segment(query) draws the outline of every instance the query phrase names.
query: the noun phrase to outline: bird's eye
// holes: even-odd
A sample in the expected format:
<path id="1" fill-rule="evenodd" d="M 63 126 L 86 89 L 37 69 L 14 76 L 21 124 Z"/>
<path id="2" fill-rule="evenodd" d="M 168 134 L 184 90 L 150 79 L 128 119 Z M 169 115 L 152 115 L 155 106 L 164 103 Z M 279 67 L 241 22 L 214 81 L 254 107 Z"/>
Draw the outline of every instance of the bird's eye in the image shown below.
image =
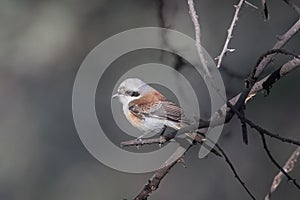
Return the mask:
<path id="1" fill-rule="evenodd" d="M 129 96 L 136 97 L 140 95 L 140 93 L 136 91 L 126 91 L 126 94 Z"/>
<path id="2" fill-rule="evenodd" d="M 140 93 L 136 91 L 134 91 L 131 93 L 131 97 L 132 96 L 136 97 L 140 95 Z"/>

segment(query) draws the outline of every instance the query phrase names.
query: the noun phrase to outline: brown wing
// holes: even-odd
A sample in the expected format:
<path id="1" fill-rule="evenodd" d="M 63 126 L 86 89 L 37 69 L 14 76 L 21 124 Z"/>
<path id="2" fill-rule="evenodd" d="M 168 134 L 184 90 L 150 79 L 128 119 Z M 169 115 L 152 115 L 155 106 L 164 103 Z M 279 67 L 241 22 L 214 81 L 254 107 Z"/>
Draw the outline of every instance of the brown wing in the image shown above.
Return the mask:
<path id="1" fill-rule="evenodd" d="M 152 114 L 155 115 L 165 115 L 167 119 L 176 122 L 180 122 L 182 120 L 183 114 L 183 110 L 175 104 L 172 102 L 167 101 L 163 101 L 162 103 L 161 101 L 161 108 Z"/>
<path id="2" fill-rule="evenodd" d="M 180 122 L 181 121 L 181 117 L 183 113 L 182 109 L 173 103 L 168 101 L 158 101 L 154 103 L 142 104 L 138 104 L 130 103 L 129 108 L 129 110 L 139 118 L 150 117 L 161 119 L 165 119 L 176 122 Z"/>
<path id="3" fill-rule="evenodd" d="M 151 95 L 145 95 L 141 98 L 136 100 L 131 101 L 129 104 L 129 110 L 139 118 L 150 117 L 161 119 L 165 119 L 176 122 L 180 122 L 182 117 L 183 113 L 182 109 L 172 102 L 166 100 L 165 97 L 155 90 Z"/>

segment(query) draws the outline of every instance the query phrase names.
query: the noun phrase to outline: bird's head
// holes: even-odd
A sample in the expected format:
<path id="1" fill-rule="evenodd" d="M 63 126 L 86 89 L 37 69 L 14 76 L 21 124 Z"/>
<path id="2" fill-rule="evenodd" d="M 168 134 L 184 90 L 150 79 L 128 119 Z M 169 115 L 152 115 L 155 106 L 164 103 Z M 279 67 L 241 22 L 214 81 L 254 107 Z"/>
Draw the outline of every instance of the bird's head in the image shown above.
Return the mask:
<path id="1" fill-rule="evenodd" d="M 137 99 L 138 99 L 144 94 L 152 90 L 152 88 L 141 80 L 136 78 L 128 78 L 122 82 L 118 88 L 117 93 L 112 96 L 112 98 L 117 98 L 123 105 L 127 105 L 130 101 Z"/>

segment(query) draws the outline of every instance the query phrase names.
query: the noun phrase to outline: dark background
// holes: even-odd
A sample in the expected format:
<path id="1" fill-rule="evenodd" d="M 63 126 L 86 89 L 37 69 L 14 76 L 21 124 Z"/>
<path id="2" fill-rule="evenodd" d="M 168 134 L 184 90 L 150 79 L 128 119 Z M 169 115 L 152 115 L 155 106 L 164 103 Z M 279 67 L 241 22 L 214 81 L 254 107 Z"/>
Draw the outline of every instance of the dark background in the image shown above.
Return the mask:
<path id="1" fill-rule="evenodd" d="M 89 154 L 81 142 L 76 131 L 72 116 L 72 90 L 74 79 L 82 61 L 93 48 L 108 37 L 128 29 L 147 26 L 159 26 L 158 11 L 158 1 L 140 0 L 107 1 L 103 0 L 86 1 L 82 0 L 42 1 L 34 0 L 30 1 L 2 0 L 0 4 L 0 98 L 0 199 L 6 200 L 15 199 L 29 200 L 46 199 L 65 200 L 88 199 L 88 200 L 133 198 L 141 189 L 152 173 L 142 174 L 127 174 L 106 167 Z M 242 9 L 230 47 L 237 51 L 225 57 L 221 71 L 229 98 L 238 93 L 243 86 L 243 82 L 259 55 L 273 46 L 277 35 L 285 32 L 297 19 L 297 15 L 281 0 L 269 1 L 270 20 L 265 22 L 260 11 L 247 6 Z M 163 199 L 245 199 L 249 198 L 223 160 L 212 155 L 204 159 L 197 159 L 197 149 L 192 149 L 185 158 L 187 169 L 178 164 L 162 182 L 159 189 L 150 197 L 154 200 Z M 298 68 L 274 86 L 269 97 L 264 97 L 260 93 L 247 107 L 247 116 L 267 129 L 284 136 L 300 140 L 299 131 L 299 92 L 300 88 L 299 79 L 300 72 Z M 242 143 L 240 126 L 238 120 L 234 119 L 224 130 L 219 142 L 224 148 L 244 181 L 258 199 L 262 199 L 269 189 L 273 178 L 278 171 L 269 160 L 264 151 L 258 133 L 249 129 L 250 141 L 248 147 Z M 195 2 L 201 25 L 203 46 L 214 58 L 221 51 L 234 11 L 233 5 L 239 1 L 202 0 Z M 164 13 L 167 25 L 194 38 L 194 30 L 188 12 L 187 2 L 180 0 L 165 2 Z M 281 164 L 285 162 L 296 147 L 268 139 L 272 152 Z M 299 199 L 300 192 L 290 183 L 284 181 L 273 195 L 273 199 Z M 285 48 L 298 54 L 300 37 L 299 32 L 288 44 Z M 268 69 L 273 70 L 285 61 L 281 57 L 273 62 Z M 299 163 L 291 174 L 298 180 L 300 176 Z M 260 1 L 251 0 L 252 3 L 260 7 Z"/>

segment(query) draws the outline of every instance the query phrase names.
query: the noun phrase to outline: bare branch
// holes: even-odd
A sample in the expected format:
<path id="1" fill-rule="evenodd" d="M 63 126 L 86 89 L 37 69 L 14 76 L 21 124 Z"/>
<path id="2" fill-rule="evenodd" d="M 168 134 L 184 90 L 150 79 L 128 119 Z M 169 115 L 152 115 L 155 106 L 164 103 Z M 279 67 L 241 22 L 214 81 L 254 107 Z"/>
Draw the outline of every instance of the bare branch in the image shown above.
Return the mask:
<path id="1" fill-rule="evenodd" d="M 255 82 L 261 73 L 265 68 L 272 60 L 276 54 L 270 54 L 262 59 L 255 68 L 255 71 L 249 75 L 250 79 L 250 84 L 245 87 L 241 94 L 238 95 L 232 99 L 230 101 L 226 106 L 221 108 L 223 116 L 229 113 L 231 113 L 232 116 L 225 121 L 226 123 L 230 121 L 233 115 L 229 110 L 228 112 L 228 107 L 236 114 L 240 117 L 244 117 L 242 120 L 257 130 L 261 134 L 263 138 L 267 135 L 273 137 L 282 141 L 298 145 L 300 145 L 300 142 L 289 139 L 283 138 L 276 134 L 271 133 L 255 124 L 246 118 L 238 111 L 249 99 L 249 95 L 255 95 L 259 91 L 263 89 L 263 81 Z M 148 182 L 138 196 L 135 198 L 136 200 L 147 199 L 150 194 L 157 189 L 161 181 L 166 175 L 169 171 L 182 157 L 190 148 L 192 144 L 186 148 L 183 147 L 174 153 L 171 160 L 169 159 L 153 176 Z M 195 30 L 196 46 L 200 59 L 200 61 L 203 66 L 205 71 L 205 75 L 211 77 L 209 71 L 207 67 L 202 53 L 200 37 L 200 26 L 198 21 L 198 17 L 195 10 L 193 0 L 188 0 L 189 10 L 194 26 Z M 157 140 L 151 140 L 159 143 L 166 142 L 175 137 L 176 133 L 179 134 L 187 133 L 188 130 L 195 130 L 198 128 L 213 126 L 218 126 L 218 120 L 208 120 L 210 121 L 201 120 L 199 121 L 200 126 L 198 127 L 191 126 L 183 128 L 184 129 L 166 135 L 164 139 L 160 138 Z M 279 49 L 286 44 L 289 40 L 291 38 L 299 31 L 300 27 L 300 18 L 286 33 L 282 35 L 272 49 Z M 282 66 L 280 72 L 280 77 L 283 76 L 295 68 L 299 66 L 299 59 L 293 60 L 288 62 L 286 67 Z M 299 186 L 287 173 L 287 177 L 293 180 L 293 182 L 297 187 Z M 283 174 L 286 175 L 285 171 L 279 166 L 281 169 Z M 266 144 L 263 144 L 266 146 L 265 150 L 268 153 L 267 148 Z M 268 154 L 272 161 L 273 157 Z M 267 77 L 264 79 L 267 80 L 271 75 Z M 236 108 L 231 104 L 235 104 Z M 272 162 L 275 164 L 277 162 Z"/>
<path id="2" fill-rule="evenodd" d="M 252 128 L 256 129 L 258 132 L 263 133 L 263 134 L 276 139 L 282 142 L 293 144 L 299 146 L 300 146 L 300 141 L 295 140 L 287 138 L 282 137 L 278 134 L 271 133 L 271 132 L 261 127 L 253 122 L 247 118 L 234 106 L 229 102 L 228 101 L 228 105 L 230 108 L 240 119 L 241 120 L 246 123 Z"/>
<path id="3" fill-rule="evenodd" d="M 190 15 L 194 26 L 195 31 L 196 47 L 198 54 L 200 58 L 201 65 L 203 66 L 205 72 L 205 76 L 206 76 L 211 80 L 212 77 L 208 68 L 202 51 L 201 40 L 201 35 L 200 26 L 198 20 L 198 16 L 195 9 L 193 0 L 188 0 L 189 12 Z"/>
<path id="4" fill-rule="evenodd" d="M 292 171 L 297 161 L 300 154 L 300 147 L 297 147 L 288 160 L 285 164 L 283 168 L 284 172 L 285 170 L 287 174 L 288 173 Z M 270 200 L 270 198 L 271 194 L 275 191 L 281 182 L 284 174 L 281 171 L 274 177 L 272 185 L 268 194 L 266 195 L 265 200 Z"/>
<path id="5" fill-rule="evenodd" d="M 300 27 L 300 19 L 298 19 L 298 21 L 285 33 L 281 36 L 280 35 L 279 39 L 273 47 L 272 49 L 281 49 L 295 34 L 299 31 Z M 271 61 L 276 55 L 275 53 L 264 58 L 261 62 L 257 68 L 256 72 L 255 77 L 259 77 L 259 76 L 264 69 Z"/>
<path id="6" fill-rule="evenodd" d="M 300 190 L 300 186 L 296 181 L 296 179 L 292 178 L 280 165 L 275 159 L 272 155 L 267 145 L 266 141 L 265 136 L 264 134 L 260 132 L 260 133 L 262 140 L 264 148 L 264 149 L 266 152 L 268 156 L 274 165 L 287 177 L 289 181 L 292 181 L 295 186 Z"/>
<path id="7" fill-rule="evenodd" d="M 197 129 L 198 128 L 194 126 L 190 126 L 182 129 L 181 130 L 172 132 L 158 138 L 154 138 L 138 140 L 132 140 L 124 142 L 121 143 L 122 146 L 132 146 L 148 144 L 163 144 L 174 138 L 177 135 L 183 134 L 189 132 L 189 131 Z M 295 69 L 300 66 L 300 59 L 298 58 L 294 58 L 286 63 L 280 67 L 279 73 L 280 77 L 284 76 Z M 270 78 L 271 74 L 269 74 L 261 80 L 255 83 L 248 95 L 248 96 L 245 101 L 245 103 L 246 103 L 259 92 L 263 90 L 263 84 Z M 296 141 L 280 137 L 278 137 L 279 135 L 270 133 L 266 130 L 260 130 L 263 131 L 271 137 L 273 137 L 282 141 L 295 144 L 295 145 L 299 145 L 300 144 Z M 218 125 L 218 121 L 217 120 L 213 121 L 209 121 L 201 120 L 203 121 L 199 121 L 199 128 L 206 128 L 210 126 L 212 127 Z M 231 99 L 229 102 L 230 103 L 234 105 L 237 101 L 239 97 L 240 94 Z M 255 124 L 249 120 L 248 124 L 255 126 Z M 230 121 L 229 120 L 225 120 L 225 123 Z M 280 79 L 278 79 L 274 81 L 278 81 Z"/>
<path id="8" fill-rule="evenodd" d="M 245 4 L 255 9 L 259 9 L 258 8 L 257 6 L 253 4 L 248 1 L 245 1 Z"/>
<path id="9" fill-rule="evenodd" d="M 288 179 L 289 180 L 291 180 L 296 187 L 300 190 L 300 186 L 296 181 L 296 179 L 294 179 L 289 175 L 288 175 L 286 171 L 281 168 L 281 167 L 272 155 L 268 147 L 266 142 L 265 135 L 266 135 L 282 140 L 280 141 L 291 143 L 300 146 L 300 142 L 291 140 L 284 138 L 283 138 L 276 134 L 274 134 L 266 130 L 255 124 L 244 116 L 244 115 L 237 110 L 232 104 L 228 103 L 228 105 L 235 114 L 237 114 L 237 115 L 241 121 L 245 122 L 251 126 L 249 127 L 256 129 L 259 133 L 262 139 L 263 145 L 266 152 L 268 156 L 272 162 Z"/>
<path id="10" fill-rule="evenodd" d="M 224 47 L 223 48 L 220 54 L 216 59 L 218 59 L 217 68 L 220 68 L 223 58 L 227 52 L 232 52 L 228 47 L 230 41 L 232 37 L 233 31 L 237 21 L 238 21 L 238 15 L 240 10 L 242 6 L 245 1 L 246 0 L 240 0 L 240 2 L 236 5 L 234 6 L 236 10 L 234 15 L 230 26 L 228 30 L 226 31 L 228 32 L 227 37 L 225 41 Z"/>
<path id="11" fill-rule="evenodd" d="M 248 137 L 247 124 L 243 121 L 241 120 L 242 135 L 243 142 L 246 144 L 248 144 Z M 245 115 L 245 108 L 241 108 L 240 112 L 244 115 Z"/>
<path id="12" fill-rule="evenodd" d="M 299 67 L 300 63 L 300 59 L 296 58 L 295 58 L 285 63 L 281 68 L 280 66 L 279 71 L 277 70 L 275 70 L 279 72 L 279 78 L 273 81 L 278 81 L 279 79 L 280 78 L 284 76 L 288 73 L 295 69 L 295 68 Z M 273 73 L 268 75 L 261 80 L 256 83 L 255 84 L 252 88 L 246 100 L 246 102 L 247 102 L 259 92 L 263 89 L 264 89 L 264 86 L 263 86 L 269 79 L 274 72 Z M 298 56 L 300 56 L 299 54 Z"/>
<path id="13" fill-rule="evenodd" d="M 280 49 L 273 49 L 266 52 L 262 55 L 260 56 L 252 70 L 247 79 L 246 78 L 245 86 L 241 93 L 229 100 L 230 103 L 234 105 L 240 110 L 245 103 L 254 96 L 255 96 L 254 93 L 251 93 L 252 89 L 256 83 L 257 81 L 257 76 L 256 78 L 257 70 L 260 69 L 260 74 L 262 71 L 269 63 L 264 61 L 269 57 L 279 53 L 287 55 L 292 55 L 296 57 L 298 57 L 298 55 L 296 55 L 287 51 Z M 233 116 L 234 112 L 230 112 L 230 110 L 226 104 L 225 104 L 213 115 L 212 119 L 217 119 L 223 116 L 227 116 L 225 122 L 230 120 Z M 265 66 L 260 64 L 264 62 Z"/>
<path id="14" fill-rule="evenodd" d="M 149 179 L 147 184 L 146 184 L 142 190 L 134 199 L 135 200 L 146 200 L 153 191 L 157 190 L 162 179 L 169 173 L 170 169 L 176 165 L 176 163 L 180 162 L 183 157 L 188 150 L 194 145 L 192 144 L 191 144 L 187 147 L 180 146 L 177 149 L 168 160 L 164 163 L 160 169 L 155 172 L 151 179 Z"/>
<path id="15" fill-rule="evenodd" d="M 290 72 L 294 69 L 300 66 L 300 59 L 296 58 L 294 58 L 283 65 L 280 69 L 280 77 L 282 77 L 286 75 L 286 74 Z M 272 75 L 270 74 L 269 74 L 261 80 L 255 83 L 248 94 L 247 98 L 245 99 L 245 103 L 246 103 L 251 99 L 259 92 L 263 89 L 263 83 Z M 229 102 L 234 105 L 235 105 L 238 100 L 240 97 L 241 93 L 229 100 Z M 220 107 L 220 111 L 218 115 L 223 114 L 221 115 L 226 115 L 227 111 L 227 105 L 223 105 L 221 109 Z M 265 62 L 264 59 L 260 62 Z M 299 54 L 298 57 L 300 56 Z"/>
<path id="16" fill-rule="evenodd" d="M 229 166 L 234 175 L 235 179 L 236 177 L 237 179 L 242 186 L 246 191 L 248 194 L 252 199 L 257 199 L 254 196 L 247 187 L 245 183 L 242 180 L 238 174 L 233 164 L 230 160 L 229 158 L 223 149 L 224 148 L 221 148 L 219 144 L 215 143 L 207 137 L 206 139 L 215 144 L 216 147 L 222 156 L 223 158 L 224 156 L 225 161 Z"/>
<path id="17" fill-rule="evenodd" d="M 141 146 L 147 144 L 163 144 L 167 142 L 168 142 L 164 136 L 162 136 L 158 138 L 141 139 L 137 139 L 121 142 L 121 146 L 125 147 L 126 146 Z"/>
<path id="18" fill-rule="evenodd" d="M 166 22 L 166 20 L 164 16 L 164 8 L 165 4 L 164 0 L 157 0 L 158 6 L 158 14 L 159 26 L 163 28 L 166 28 L 167 27 Z M 165 42 L 165 38 L 163 38 L 163 42 Z"/>
<path id="19" fill-rule="evenodd" d="M 278 53 L 286 55 L 292 55 L 296 57 L 298 56 L 294 54 L 282 49 L 273 49 L 266 52 L 262 55 L 259 58 L 248 77 L 245 82 L 245 85 L 243 90 L 240 94 L 238 99 L 236 103 L 234 104 L 238 111 L 240 111 L 240 109 L 242 109 L 245 104 L 247 98 L 248 98 L 253 86 L 254 86 L 257 81 L 257 70 L 259 69 L 261 70 L 260 73 L 266 68 L 269 63 L 265 63 L 266 65 L 261 66 L 261 63 L 265 61 L 264 60 L 268 58 L 268 56 L 273 56 L 273 55 Z M 230 114 L 234 113 L 229 111 Z M 260 68 L 259 68 L 260 66 L 262 67 Z"/>
<path id="20" fill-rule="evenodd" d="M 292 8 L 300 17 L 300 8 L 296 5 L 290 0 L 282 0 L 289 5 L 291 8 L 292 6 Z"/>
<path id="21" fill-rule="evenodd" d="M 261 0 L 263 9 L 263 13 L 264 17 L 265 20 L 269 20 L 269 13 L 267 5 L 266 0 Z"/>
<path id="22" fill-rule="evenodd" d="M 221 147 L 216 143 L 215 145 L 225 159 L 225 161 L 229 166 L 231 170 L 234 174 L 234 176 L 239 182 L 243 187 L 251 198 L 255 200 L 256 198 L 254 196 L 247 187 L 238 174 L 229 158 Z"/>

